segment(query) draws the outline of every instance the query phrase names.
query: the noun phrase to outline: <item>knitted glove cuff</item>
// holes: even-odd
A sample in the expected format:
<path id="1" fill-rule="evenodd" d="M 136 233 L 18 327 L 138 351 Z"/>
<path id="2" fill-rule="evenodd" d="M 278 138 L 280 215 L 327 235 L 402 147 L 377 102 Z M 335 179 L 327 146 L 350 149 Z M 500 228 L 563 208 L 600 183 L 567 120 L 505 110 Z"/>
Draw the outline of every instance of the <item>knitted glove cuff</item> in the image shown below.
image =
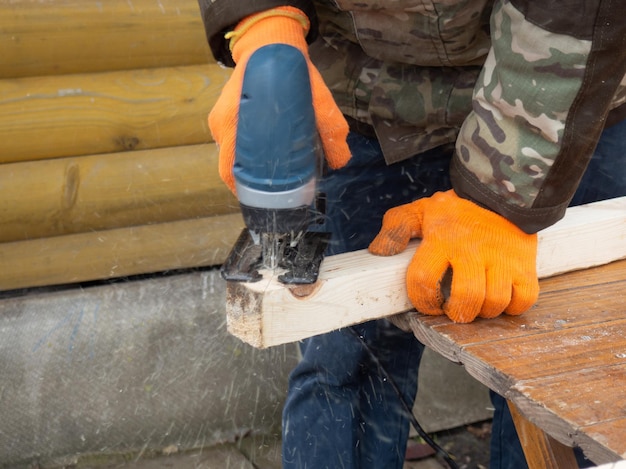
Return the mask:
<path id="1" fill-rule="evenodd" d="M 265 44 L 274 43 L 282 43 L 291 44 L 295 41 L 299 43 L 306 37 L 310 28 L 310 22 L 307 16 L 300 10 L 296 8 L 286 6 L 272 9 L 251 15 L 245 18 L 236 26 L 234 30 L 226 33 L 225 39 L 229 40 L 229 47 L 236 63 L 241 52 L 237 53 L 236 46 L 247 33 L 254 29 L 258 29 L 259 24 L 263 26 L 263 33 L 258 35 L 260 40 L 261 38 Z M 250 35 L 257 36 L 257 34 L 253 33 Z"/>

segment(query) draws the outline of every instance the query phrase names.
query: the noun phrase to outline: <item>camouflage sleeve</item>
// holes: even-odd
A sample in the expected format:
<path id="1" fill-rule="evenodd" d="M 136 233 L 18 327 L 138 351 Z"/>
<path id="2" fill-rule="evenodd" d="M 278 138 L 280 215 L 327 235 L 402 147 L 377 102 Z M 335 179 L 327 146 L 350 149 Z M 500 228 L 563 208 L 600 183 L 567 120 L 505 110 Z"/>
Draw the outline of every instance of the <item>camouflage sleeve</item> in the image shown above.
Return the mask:
<path id="1" fill-rule="evenodd" d="M 568 2 L 550 1 L 539 2 L 515 0 L 501 0 L 494 8 L 491 20 L 492 48 L 474 89 L 473 110 L 465 120 L 458 138 L 451 173 L 455 191 L 462 197 L 468 198 L 506 217 L 528 233 L 536 232 L 558 221 L 562 216 L 585 170 L 606 120 L 612 101 L 626 72 L 626 22 L 617 19 L 623 16 L 621 2 L 600 0 L 581 0 Z"/>
<path id="2" fill-rule="evenodd" d="M 243 17 L 262 11 L 280 6 L 291 6 L 301 9 L 309 18 L 311 25 L 307 38 L 308 43 L 313 42 L 317 36 L 318 27 L 315 8 L 311 0 L 202 0 L 198 0 L 202 18 L 208 42 L 215 59 L 227 66 L 234 66 L 227 43 L 224 38 L 224 34 L 232 29 Z"/>

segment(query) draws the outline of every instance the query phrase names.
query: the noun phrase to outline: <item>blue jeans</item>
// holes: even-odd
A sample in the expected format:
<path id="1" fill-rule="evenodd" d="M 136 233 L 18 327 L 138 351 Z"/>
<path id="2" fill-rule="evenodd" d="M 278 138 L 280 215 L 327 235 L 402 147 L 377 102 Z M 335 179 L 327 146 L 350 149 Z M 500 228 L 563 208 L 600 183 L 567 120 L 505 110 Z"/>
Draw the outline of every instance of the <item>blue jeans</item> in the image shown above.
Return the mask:
<path id="1" fill-rule="evenodd" d="M 310 338 L 299 343 L 303 358 L 290 374 L 288 394 L 283 412 L 282 460 L 284 468 L 361 468 L 402 468 L 409 429 L 409 418 L 396 392 L 380 371 L 370 356 L 371 351 L 399 389 L 407 405 L 412 408 L 417 389 L 417 373 L 423 348 L 413 335 L 402 331 L 385 320 L 377 320 Z M 347 140 L 353 155 L 347 166 L 338 171 L 328 171 L 320 185 L 327 198 L 327 216 L 321 229 L 333 233 L 328 253 L 332 254 L 366 248 L 379 231 L 383 214 L 390 208 L 450 187 L 448 168 L 453 148 L 437 149 L 400 163 L 386 166 L 377 141 L 351 133 Z M 355 333 L 368 345 L 366 349 Z"/>
<path id="2" fill-rule="evenodd" d="M 570 205 L 578 205 L 626 195 L 626 120 L 604 130 L 587 169 L 572 200 Z M 492 391 L 490 395 L 494 408 L 490 454 L 490 469 L 522 469 L 527 468 L 526 460 L 505 399 Z M 575 452 L 580 468 L 595 466 L 585 458 L 580 450 L 576 447 Z"/>

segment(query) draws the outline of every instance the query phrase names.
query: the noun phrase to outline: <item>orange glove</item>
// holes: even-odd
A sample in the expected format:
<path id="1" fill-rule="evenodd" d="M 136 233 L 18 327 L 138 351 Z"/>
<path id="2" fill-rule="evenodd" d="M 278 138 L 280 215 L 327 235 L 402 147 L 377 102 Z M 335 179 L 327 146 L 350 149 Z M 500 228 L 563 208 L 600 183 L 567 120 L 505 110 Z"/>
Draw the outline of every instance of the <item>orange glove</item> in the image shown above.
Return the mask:
<path id="1" fill-rule="evenodd" d="M 513 315 L 519 315 L 531 307 L 537 300 L 539 288 L 536 270 L 537 234 L 527 234 L 503 217 L 456 195 L 452 189 L 390 210 L 384 216 L 382 229 L 369 248 L 373 254 L 386 256 L 396 254 L 404 250 L 411 238 L 420 237 L 422 241 L 409 265 L 407 273 L 407 289 L 409 298 L 418 311 L 430 315 L 446 314 L 455 322 L 465 323 L 473 321 L 477 316 L 487 318 L 496 317 L 503 312 Z M 452 283 L 450 296 L 447 301 L 441 287 L 442 279 L 449 267 L 452 271 Z"/>
<path id="2" fill-rule="evenodd" d="M 298 9 L 291 7 L 280 7 L 249 16 L 240 22 L 230 35 L 232 55 L 236 66 L 230 78 L 224 87 L 218 100 L 209 115 L 209 126 L 214 139 L 219 146 L 219 170 L 220 176 L 230 189 L 235 192 L 234 178 L 232 172 L 235 156 L 236 133 L 240 98 L 246 64 L 251 55 L 260 47 L 271 44 L 286 44 L 295 47 L 302 52 L 308 63 L 312 96 L 318 130 L 327 162 L 331 168 L 336 169 L 345 165 L 350 158 L 350 152 L 346 142 L 348 131 L 348 125 L 319 72 L 311 62 L 308 53 L 308 47 L 305 38 L 309 28 L 309 18 Z"/>

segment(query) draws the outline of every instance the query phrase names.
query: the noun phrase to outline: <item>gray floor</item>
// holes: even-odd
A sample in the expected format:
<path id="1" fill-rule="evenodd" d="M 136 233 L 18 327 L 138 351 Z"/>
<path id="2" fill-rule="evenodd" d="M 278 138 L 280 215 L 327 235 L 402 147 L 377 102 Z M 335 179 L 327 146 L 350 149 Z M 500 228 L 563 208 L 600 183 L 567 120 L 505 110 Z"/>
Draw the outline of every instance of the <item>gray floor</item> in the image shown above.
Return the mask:
<path id="1" fill-rule="evenodd" d="M 41 467 L 36 469 L 214 469 L 281 469 L 280 439 L 264 436 L 248 436 L 236 443 L 217 445 L 199 450 L 180 452 L 174 447 L 164 448 L 159 454 L 127 455 L 113 460 L 110 455 L 103 459 L 84 457 L 65 466 Z M 489 447 L 489 440 L 491 425 L 489 421 L 483 422 L 433 434 L 435 441 L 450 454 L 460 469 L 484 469 L 488 467 Z M 447 469 L 448 465 L 439 457 L 435 455 L 432 449 L 415 437 L 409 441 L 409 449 L 407 453 L 412 459 L 405 462 L 404 469 Z"/>
<path id="2" fill-rule="evenodd" d="M 142 457 L 129 461 L 83 461 L 71 466 L 65 466 L 69 469 L 125 469 L 281 469 L 279 440 L 267 441 L 254 441 L 254 439 L 248 438 L 238 444 L 230 444 L 220 445 L 209 448 L 182 453 L 163 454 L 150 457 Z M 443 469 L 447 468 L 434 457 L 429 457 L 416 461 L 407 461 L 403 469 Z"/>

